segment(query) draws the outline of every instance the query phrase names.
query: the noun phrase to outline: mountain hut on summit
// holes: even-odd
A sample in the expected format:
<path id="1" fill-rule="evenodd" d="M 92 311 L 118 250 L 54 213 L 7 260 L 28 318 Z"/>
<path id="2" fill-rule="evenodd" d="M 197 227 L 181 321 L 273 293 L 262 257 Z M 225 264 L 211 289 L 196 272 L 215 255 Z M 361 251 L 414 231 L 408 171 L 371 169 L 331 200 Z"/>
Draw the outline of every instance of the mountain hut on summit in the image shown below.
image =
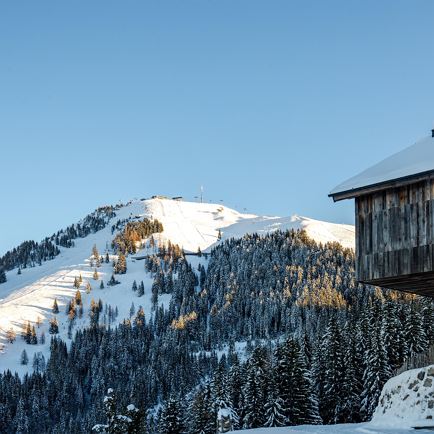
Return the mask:
<path id="1" fill-rule="evenodd" d="M 355 198 L 356 250 L 356 278 L 360 282 L 427 296 L 434 297 L 434 129 L 430 136 L 421 140 L 346 181 L 333 189 L 329 195 L 336 201 Z"/>

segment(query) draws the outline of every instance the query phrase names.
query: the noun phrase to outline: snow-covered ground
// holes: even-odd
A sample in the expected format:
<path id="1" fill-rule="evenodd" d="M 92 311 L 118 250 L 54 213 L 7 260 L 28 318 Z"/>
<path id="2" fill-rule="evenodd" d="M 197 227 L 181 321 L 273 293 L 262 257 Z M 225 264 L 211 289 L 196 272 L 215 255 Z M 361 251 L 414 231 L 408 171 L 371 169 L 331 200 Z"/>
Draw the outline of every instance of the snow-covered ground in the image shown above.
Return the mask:
<path id="1" fill-rule="evenodd" d="M 362 423 L 358 424 L 349 424 L 327 425 L 323 425 L 317 426 L 307 425 L 292 427 L 270 428 L 261 428 L 257 429 L 236 431 L 237 434 L 394 434 L 427 433 L 432 433 L 432 431 L 422 429 L 417 431 L 412 429 L 398 428 L 376 427 L 369 423 Z"/>
<path id="2" fill-rule="evenodd" d="M 0 286 L 0 372 L 6 369 L 16 371 L 21 375 L 31 370 L 33 355 L 40 351 L 48 358 L 50 336 L 48 332 L 49 321 L 53 316 L 52 312 L 53 300 L 57 299 L 59 306 L 59 336 L 67 341 L 68 321 L 65 308 L 77 290 L 73 287 L 74 278 L 81 274 L 83 282 L 80 288 L 83 301 L 84 312 L 83 317 L 76 320 L 75 329 L 89 324 L 89 307 L 92 299 L 118 308 L 117 322 L 129 317 L 130 306 L 134 303 L 136 312 L 141 305 L 147 316 L 151 315 L 151 292 L 152 278 L 144 269 L 144 262 L 129 257 L 127 261 L 128 272 L 116 277 L 122 284 L 111 287 L 106 285 L 112 273 L 112 264 L 104 264 L 98 269 L 99 281 L 93 280 L 93 268 L 89 265 L 93 245 L 96 245 L 101 255 L 105 253 L 115 235 L 111 233 L 111 227 L 117 220 L 138 217 L 156 218 L 163 223 L 164 232 L 156 237 L 161 242 L 170 241 L 183 247 L 186 251 L 209 250 L 218 242 L 218 234 L 220 229 L 223 240 L 233 237 L 240 237 L 247 233 L 257 232 L 261 234 L 280 229 L 305 229 L 310 236 L 320 242 L 336 241 L 347 247 L 354 247 L 354 226 L 328 223 L 297 216 L 284 218 L 276 217 L 261 217 L 250 214 L 243 214 L 221 205 L 186 202 L 162 199 L 152 199 L 143 201 L 134 201 L 116 211 L 116 215 L 105 229 L 81 239 L 75 239 L 75 247 L 69 249 L 61 248 L 61 254 L 54 259 L 34 268 L 23 269 L 21 275 L 17 275 L 17 269 L 7 273 L 8 281 Z M 45 344 L 27 345 L 20 336 L 23 325 L 28 321 L 37 327 L 38 339 L 43 332 L 46 338 Z M 133 280 L 144 282 L 145 295 L 139 298 L 131 289 Z M 12 345 L 6 341 L 6 333 L 11 327 L 17 332 L 17 339 Z M 20 354 L 24 348 L 27 352 L 30 360 L 28 365 L 20 365 Z M 168 304 L 170 295 L 158 297 L 160 303 Z M 203 260 L 196 257 L 190 257 L 194 268 Z M 85 286 L 88 281 L 92 287 L 90 294 L 86 293 Z M 99 289 L 101 278 L 104 282 L 105 289 Z M 40 327 L 36 325 L 39 317 Z"/>

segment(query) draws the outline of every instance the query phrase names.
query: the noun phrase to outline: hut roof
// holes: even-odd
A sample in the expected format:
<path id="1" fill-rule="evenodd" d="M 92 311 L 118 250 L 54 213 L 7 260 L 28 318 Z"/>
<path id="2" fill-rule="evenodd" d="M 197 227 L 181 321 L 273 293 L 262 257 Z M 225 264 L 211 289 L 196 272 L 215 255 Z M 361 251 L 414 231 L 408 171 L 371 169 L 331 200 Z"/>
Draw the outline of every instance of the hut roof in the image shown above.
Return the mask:
<path id="1" fill-rule="evenodd" d="M 429 136 L 422 139 L 403 150 L 387 158 L 335 187 L 329 194 L 335 201 L 354 197 L 374 191 L 396 186 L 408 184 L 416 181 L 420 179 L 424 179 L 434 174 L 434 137 Z"/>

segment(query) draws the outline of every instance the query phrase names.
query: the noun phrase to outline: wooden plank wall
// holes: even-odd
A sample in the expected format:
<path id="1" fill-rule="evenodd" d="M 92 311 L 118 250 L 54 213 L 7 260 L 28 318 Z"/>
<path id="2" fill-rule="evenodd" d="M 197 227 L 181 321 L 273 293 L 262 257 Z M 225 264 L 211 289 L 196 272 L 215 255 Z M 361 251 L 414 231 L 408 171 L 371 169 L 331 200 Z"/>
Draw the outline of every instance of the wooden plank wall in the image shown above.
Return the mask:
<path id="1" fill-rule="evenodd" d="M 429 179 L 410 185 L 376 192 L 372 194 L 356 198 L 356 248 L 357 262 L 356 267 L 357 279 L 364 282 L 391 277 L 433 272 L 434 256 L 434 180 Z"/>

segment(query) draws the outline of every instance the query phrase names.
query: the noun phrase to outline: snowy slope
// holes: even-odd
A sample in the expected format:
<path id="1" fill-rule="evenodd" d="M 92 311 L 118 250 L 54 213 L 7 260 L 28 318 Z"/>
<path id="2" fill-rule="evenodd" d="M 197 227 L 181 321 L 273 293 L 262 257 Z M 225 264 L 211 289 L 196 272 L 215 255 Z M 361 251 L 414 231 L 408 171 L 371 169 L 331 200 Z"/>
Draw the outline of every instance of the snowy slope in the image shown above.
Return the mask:
<path id="1" fill-rule="evenodd" d="M 75 294 L 73 283 L 75 276 L 82 275 L 83 283 L 80 289 L 83 299 L 84 313 L 82 318 L 77 318 L 75 328 L 85 326 L 89 321 L 88 313 L 91 300 L 101 299 L 103 303 L 119 308 L 118 322 L 129 316 L 130 307 L 133 302 L 136 310 L 141 304 L 147 316 L 151 315 L 151 276 L 145 272 L 143 261 L 137 261 L 132 257 L 128 258 L 128 270 L 126 274 L 116 277 L 122 284 L 100 290 L 99 286 L 100 282 L 92 280 L 93 268 L 89 266 L 92 247 L 95 243 L 100 253 L 104 254 L 114 237 L 111 233 L 111 225 L 120 219 L 149 217 L 159 219 L 163 224 L 164 232 L 156 237 L 163 241 L 169 241 L 183 246 L 186 251 L 208 250 L 216 243 L 220 228 L 223 239 L 242 236 L 246 233 L 264 233 L 279 229 L 304 228 L 311 237 L 321 242 L 338 241 L 348 248 L 354 245 L 354 230 L 352 226 L 332 224 L 296 216 L 287 218 L 271 217 L 261 217 L 249 214 L 242 214 L 221 205 L 196 203 L 159 199 L 135 201 L 116 211 L 116 215 L 105 229 L 84 238 L 75 240 L 75 247 L 69 249 L 61 248 L 61 254 L 54 259 L 34 268 L 23 269 L 21 276 L 14 270 L 7 273 L 8 281 L 0 286 L 0 372 L 8 368 L 21 374 L 31 370 L 31 361 L 35 353 L 40 351 L 47 357 L 49 353 L 49 342 L 48 323 L 52 316 L 52 307 L 55 297 L 58 302 L 60 311 L 57 316 L 61 338 L 67 340 L 67 318 L 65 310 L 67 304 Z M 37 331 L 39 337 L 43 331 L 46 337 L 45 345 L 26 345 L 19 335 L 23 324 L 29 320 L 34 325 L 39 317 L 42 322 Z M 100 279 L 106 284 L 112 273 L 112 264 L 103 264 L 98 270 Z M 130 289 L 134 280 L 144 282 L 145 292 L 144 297 L 139 297 Z M 6 342 L 5 332 L 12 327 L 17 333 L 17 340 L 12 344 Z M 23 349 L 27 351 L 30 361 L 29 365 L 25 366 L 19 364 L 20 355 Z M 166 295 L 159 298 L 160 303 L 168 304 L 170 296 Z M 90 294 L 85 293 L 85 282 L 90 282 L 92 289 Z M 192 257 L 192 267 L 197 267 L 199 258 Z"/>
<path id="2" fill-rule="evenodd" d="M 238 238 L 248 233 L 255 233 L 263 234 L 277 230 L 298 229 L 304 229 L 310 237 L 319 242 L 338 242 L 345 247 L 354 248 L 354 226 L 348 225 L 329 223 L 295 215 L 291 217 L 279 217 L 259 216 L 251 214 L 242 214 L 234 210 L 221 205 L 189 202 L 180 202 L 171 200 L 159 199 L 146 201 L 145 205 L 147 214 L 162 221 L 164 229 L 163 238 L 183 246 L 186 251 L 197 251 L 198 247 L 203 251 L 210 248 L 217 242 L 218 230 L 221 230 L 223 240 L 234 237 Z"/>
<path id="3" fill-rule="evenodd" d="M 374 427 L 369 423 L 362 423 L 358 424 L 351 424 L 325 425 L 313 426 L 311 425 L 295 426 L 276 428 L 261 428 L 257 429 L 236 431 L 237 434 L 407 434 L 414 433 L 415 430 L 403 428 L 385 428 L 387 427 L 380 428 Z M 428 433 L 433 431 L 420 430 L 419 433 Z"/>

